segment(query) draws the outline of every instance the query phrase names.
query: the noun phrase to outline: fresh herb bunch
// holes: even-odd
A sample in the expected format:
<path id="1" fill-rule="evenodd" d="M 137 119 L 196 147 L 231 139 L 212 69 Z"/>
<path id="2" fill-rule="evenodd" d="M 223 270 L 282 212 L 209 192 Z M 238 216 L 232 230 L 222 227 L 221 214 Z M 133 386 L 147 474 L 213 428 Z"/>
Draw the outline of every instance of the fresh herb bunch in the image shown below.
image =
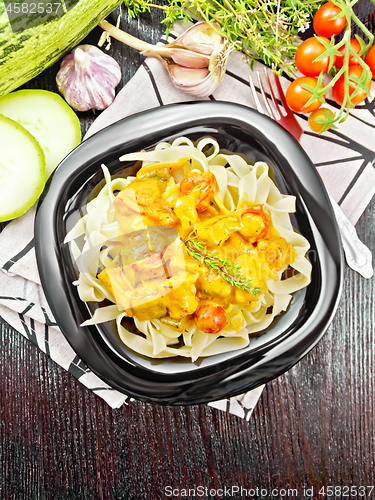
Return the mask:
<path id="1" fill-rule="evenodd" d="M 188 255 L 201 262 L 201 263 L 214 270 L 228 283 L 232 286 L 239 288 L 255 296 L 260 293 L 260 287 L 254 287 L 251 280 L 242 275 L 239 266 L 231 263 L 228 259 L 219 257 L 219 252 L 211 253 L 207 253 L 206 243 L 198 239 L 197 235 L 192 231 L 186 240 L 182 238 L 180 239 L 185 245 Z"/>
<path id="2" fill-rule="evenodd" d="M 152 7 L 164 10 L 165 18 L 162 22 L 166 25 L 167 36 L 176 21 L 192 21 L 194 16 L 209 23 L 214 22 L 218 24 L 223 34 L 230 43 L 235 43 L 240 50 L 252 60 L 263 60 L 265 64 L 279 72 L 285 71 L 289 75 L 296 75 L 294 56 L 300 40 L 298 35 L 309 27 L 309 23 L 317 9 L 325 2 L 321 0 L 167 0 L 157 3 L 147 0 L 123 0 L 131 18 L 136 17 L 139 13 L 150 12 Z"/>

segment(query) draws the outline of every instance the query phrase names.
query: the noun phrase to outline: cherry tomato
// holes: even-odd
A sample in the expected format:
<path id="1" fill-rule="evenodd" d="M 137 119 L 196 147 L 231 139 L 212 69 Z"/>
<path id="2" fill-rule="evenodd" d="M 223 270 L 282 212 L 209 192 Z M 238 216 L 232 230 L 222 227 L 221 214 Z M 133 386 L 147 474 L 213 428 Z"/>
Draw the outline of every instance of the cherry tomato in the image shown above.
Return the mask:
<path id="1" fill-rule="evenodd" d="M 366 64 L 368 65 L 372 73 L 374 79 L 375 77 L 375 45 L 373 45 L 369 51 L 365 59 Z"/>
<path id="2" fill-rule="evenodd" d="M 320 72 L 327 73 L 329 66 L 329 56 L 319 61 L 313 62 L 316 58 L 325 52 L 325 46 L 315 37 L 310 37 L 300 44 L 296 52 L 295 61 L 297 67 L 300 72 L 307 76 L 319 76 Z M 326 37 L 325 39 L 329 44 L 329 41 Z"/>
<path id="3" fill-rule="evenodd" d="M 343 11 L 332 2 L 327 2 L 320 7 L 316 13 L 313 20 L 313 26 L 315 31 L 318 35 L 330 38 L 342 32 L 345 27 L 347 23 L 345 16 L 335 19 L 331 19 Z"/>
<path id="4" fill-rule="evenodd" d="M 198 329 L 206 333 L 216 334 L 220 332 L 224 328 L 227 323 L 227 319 L 225 311 L 221 306 L 213 304 L 206 304 L 201 306 L 196 310 L 195 315 L 195 322 Z"/>
<path id="5" fill-rule="evenodd" d="M 262 230 L 256 237 L 253 237 L 253 241 L 264 239 L 267 235 L 269 231 L 271 224 L 271 219 L 269 215 L 265 211 L 264 213 L 263 205 L 259 204 L 260 205 L 247 205 L 241 208 L 237 212 L 241 218 L 244 217 L 246 221 L 246 214 L 259 215 L 262 219 L 264 228 Z"/>
<path id="6" fill-rule="evenodd" d="M 341 106 L 343 102 L 344 98 L 345 86 L 345 75 L 342 75 L 335 84 L 332 89 L 333 99 Z M 359 66 L 351 66 L 348 71 L 349 77 L 349 96 L 351 96 L 354 91 L 356 87 L 356 83 L 350 80 L 350 76 L 354 76 L 360 78 L 363 72 L 363 68 Z M 361 91 L 352 98 L 350 100 L 354 106 L 362 102 L 366 97 L 365 92 Z M 370 81 L 367 86 L 370 90 L 371 85 Z"/>
<path id="7" fill-rule="evenodd" d="M 311 96 L 311 92 L 307 90 L 302 88 L 301 85 L 307 85 L 311 86 L 316 87 L 318 82 L 317 78 L 309 77 L 305 76 L 305 77 L 298 78 L 291 83 L 288 88 L 286 92 L 286 99 L 287 103 L 292 110 L 297 113 L 301 112 L 305 113 L 309 113 L 319 108 L 323 104 L 317 99 L 305 108 L 305 106 Z"/>
<path id="8" fill-rule="evenodd" d="M 341 56 L 337 56 L 334 64 L 336 68 L 341 69 L 343 65 L 344 59 L 345 45 L 344 45 L 339 49 L 338 49 L 341 54 Z M 361 46 L 357 39 L 353 38 L 350 39 L 350 44 L 353 50 L 358 54 L 361 50 Z M 348 65 L 351 66 L 355 65 L 359 65 L 358 59 L 354 59 L 352 54 L 349 54 L 349 58 Z"/>
<path id="9" fill-rule="evenodd" d="M 180 193 L 185 196 L 191 193 L 194 188 L 198 188 L 200 192 L 199 195 L 196 208 L 197 212 L 202 212 L 207 209 L 211 201 L 215 195 L 219 192 L 219 188 L 215 177 L 213 173 L 204 173 L 202 174 L 194 172 L 188 172 L 182 180 L 180 184 Z"/>
<path id="10" fill-rule="evenodd" d="M 319 109 L 311 113 L 308 118 L 308 123 L 312 131 L 319 133 L 323 132 L 324 130 L 328 130 L 329 128 L 325 128 L 325 125 L 323 123 L 319 123 L 320 120 L 331 117 L 333 113 L 330 109 L 326 108 L 319 108 Z"/>

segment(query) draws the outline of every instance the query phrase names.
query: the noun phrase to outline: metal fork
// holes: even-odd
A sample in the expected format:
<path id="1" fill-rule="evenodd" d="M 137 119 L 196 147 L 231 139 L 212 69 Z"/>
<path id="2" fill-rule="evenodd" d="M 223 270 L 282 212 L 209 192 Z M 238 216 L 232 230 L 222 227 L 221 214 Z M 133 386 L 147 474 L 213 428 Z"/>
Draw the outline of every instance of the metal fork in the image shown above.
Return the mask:
<path id="1" fill-rule="evenodd" d="M 371 278 L 374 273 L 372 266 L 372 254 L 368 247 L 360 241 L 353 225 L 347 218 L 338 204 L 334 199 L 331 194 L 327 191 L 334 211 L 340 232 L 341 238 L 346 259 L 349 266 L 366 278 Z M 283 113 L 279 105 L 266 68 L 264 68 L 265 76 L 269 88 L 270 94 L 275 110 L 270 106 L 262 80 L 258 70 L 257 73 L 260 91 L 262 95 L 265 107 L 270 117 L 279 124 L 299 141 L 303 133 L 303 131 L 292 111 L 287 104 L 278 76 L 274 72 L 274 77 L 280 100 L 286 113 Z M 252 77 L 250 76 L 249 81 L 257 109 L 260 113 L 265 114 L 257 93 Z"/>

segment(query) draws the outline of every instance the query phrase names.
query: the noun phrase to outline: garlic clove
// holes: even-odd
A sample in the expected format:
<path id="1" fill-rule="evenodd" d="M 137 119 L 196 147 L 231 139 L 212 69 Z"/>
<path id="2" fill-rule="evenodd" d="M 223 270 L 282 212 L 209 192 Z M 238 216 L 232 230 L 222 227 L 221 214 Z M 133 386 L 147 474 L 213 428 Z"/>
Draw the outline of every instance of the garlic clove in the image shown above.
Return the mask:
<path id="1" fill-rule="evenodd" d="M 203 55 L 193 51 L 179 48 L 172 48 L 171 51 L 171 57 L 175 63 L 188 68 L 201 68 L 208 67 L 210 62 L 210 57 L 207 55 Z"/>
<path id="2" fill-rule="evenodd" d="M 172 47 L 179 46 L 198 52 L 201 54 L 210 55 L 216 47 L 223 44 L 224 40 L 223 38 L 215 27 L 203 21 L 201 21 L 189 27 L 187 30 L 168 46 Z"/>
<path id="3" fill-rule="evenodd" d="M 184 92 L 199 98 L 203 98 L 206 97 L 214 92 L 220 82 L 207 68 L 187 68 L 174 64 L 168 65 L 168 69 L 173 85 Z"/>
<path id="4" fill-rule="evenodd" d="M 208 68 L 189 68 L 181 66 L 177 64 L 169 64 L 168 69 L 170 74 L 176 81 L 180 85 L 185 85 L 189 86 L 198 84 L 210 73 Z"/>
<path id="5" fill-rule="evenodd" d="M 115 88 L 121 80 L 121 70 L 119 65 L 113 58 L 108 55 L 103 53 L 99 48 L 87 44 L 78 46 L 62 60 L 60 69 L 56 77 L 57 86 L 60 92 L 73 109 L 77 111 L 87 111 L 91 109 L 96 109 L 101 110 L 106 108 L 113 102 L 115 95 Z"/>

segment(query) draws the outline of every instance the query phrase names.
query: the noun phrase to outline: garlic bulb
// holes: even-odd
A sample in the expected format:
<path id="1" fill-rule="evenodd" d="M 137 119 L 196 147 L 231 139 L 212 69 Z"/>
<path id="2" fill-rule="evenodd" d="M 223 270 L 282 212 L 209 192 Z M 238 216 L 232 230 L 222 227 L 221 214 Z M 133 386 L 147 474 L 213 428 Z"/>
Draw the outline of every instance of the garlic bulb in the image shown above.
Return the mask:
<path id="1" fill-rule="evenodd" d="M 201 98 L 207 97 L 214 92 L 220 83 L 225 73 L 229 55 L 234 46 L 227 47 L 227 42 L 220 34 L 216 27 L 202 21 L 190 27 L 172 43 L 162 46 L 155 46 L 142 41 L 120 30 L 104 20 L 99 24 L 104 30 L 103 42 L 111 36 L 136 49 L 146 56 L 157 57 L 167 70 L 174 86 L 186 93 Z"/>
<path id="2" fill-rule="evenodd" d="M 176 64 L 168 64 L 167 69 L 171 78 L 172 83 L 181 90 L 196 97 L 203 98 L 212 94 L 220 84 L 225 73 L 229 54 L 231 49 L 226 50 L 225 43 L 216 48 L 209 59 L 208 67 L 199 67 L 187 66 L 188 58 L 185 61 L 185 66 Z"/>
<path id="3" fill-rule="evenodd" d="M 121 70 L 119 64 L 110 56 L 104 53 L 97 47 L 90 45 L 79 45 L 69 54 L 63 58 L 60 69 L 56 77 L 56 81 L 58 89 L 72 108 L 77 111 L 86 111 L 92 109 L 102 110 L 106 108 L 113 102 L 115 95 L 115 88 L 119 83 L 121 79 Z"/>

